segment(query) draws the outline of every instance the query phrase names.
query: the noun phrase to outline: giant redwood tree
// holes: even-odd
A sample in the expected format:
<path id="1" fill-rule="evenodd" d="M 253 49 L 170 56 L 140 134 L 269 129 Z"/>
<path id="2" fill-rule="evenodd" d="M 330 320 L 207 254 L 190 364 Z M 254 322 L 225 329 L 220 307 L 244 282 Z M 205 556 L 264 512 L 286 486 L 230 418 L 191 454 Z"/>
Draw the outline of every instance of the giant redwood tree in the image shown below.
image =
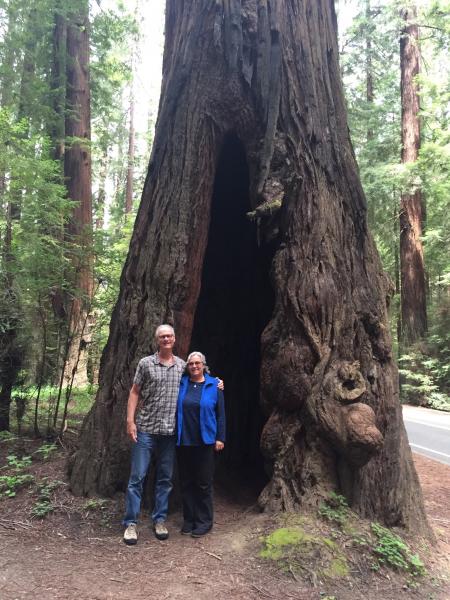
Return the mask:
<path id="1" fill-rule="evenodd" d="M 261 474 L 260 505 L 272 509 L 288 510 L 314 503 L 329 490 L 340 490 L 360 514 L 389 523 L 419 526 L 425 522 L 420 490 L 402 420 L 386 310 L 391 291 L 366 224 L 366 205 L 349 137 L 339 71 L 335 13 L 332 0 L 199 0 L 195 2 L 167 0 L 162 92 L 152 156 L 128 256 L 121 278 L 121 291 L 112 317 L 110 336 L 101 362 L 100 387 L 95 403 L 83 426 L 80 448 L 71 460 L 71 487 L 76 494 L 109 493 L 126 485 L 130 446 L 125 436 L 125 407 L 137 360 L 151 351 L 154 328 L 161 322 L 173 322 L 177 335 L 177 353 L 183 357 L 193 348 L 204 351 L 212 370 L 225 378 L 228 434 L 224 468 L 230 472 L 238 468 Z"/>

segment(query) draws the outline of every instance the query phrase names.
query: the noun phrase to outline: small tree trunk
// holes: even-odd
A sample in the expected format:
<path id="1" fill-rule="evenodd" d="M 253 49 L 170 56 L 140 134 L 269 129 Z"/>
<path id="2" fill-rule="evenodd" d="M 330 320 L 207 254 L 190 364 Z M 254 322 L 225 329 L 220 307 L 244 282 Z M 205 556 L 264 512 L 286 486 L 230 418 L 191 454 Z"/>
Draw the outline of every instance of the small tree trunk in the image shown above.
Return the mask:
<path id="1" fill-rule="evenodd" d="M 102 152 L 100 160 L 99 177 L 99 187 L 96 205 L 96 214 L 95 229 L 100 232 L 103 228 L 105 220 L 106 184 L 108 173 L 108 164 L 109 160 L 107 143 L 105 143 Z"/>
<path id="2" fill-rule="evenodd" d="M 405 345 L 422 339 L 427 332 L 426 287 L 425 268 L 422 242 L 423 204 L 420 188 L 413 192 L 402 194 L 400 213 L 400 254 L 401 288 L 402 340 Z M 403 9 L 402 13 L 405 24 L 400 41 L 402 113 L 402 163 L 412 163 L 417 160 L 420 144 L 419 91 L 416 79 L 419 73 L 420 57 L 418 26 L 416 22 L 416 8 L 412 7 Z"/>
<path id="3" fill-rule="evenodd" d="M 20 320 L 20 302 L 15 293 L 14 285 L 12 243 L 13 227 L 12 205 L 9 201 L 7 208 L 6 229 L 3 244 L 1 259 L 2 285 L 3 283 L 2 298 L 3 307 L 8 317 L 0 335 L 0 431 L 10 430 L 10 409 L 12 398 L 11 394 L 22 363 L 22 350 L 18 342 L 18 328 Z"/>

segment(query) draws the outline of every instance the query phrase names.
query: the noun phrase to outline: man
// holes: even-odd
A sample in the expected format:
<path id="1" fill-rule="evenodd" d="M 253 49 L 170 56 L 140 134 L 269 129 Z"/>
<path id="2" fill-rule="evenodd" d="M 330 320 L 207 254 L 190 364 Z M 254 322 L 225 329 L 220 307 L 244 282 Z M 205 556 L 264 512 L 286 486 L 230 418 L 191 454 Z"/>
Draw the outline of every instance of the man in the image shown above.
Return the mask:
<path id="1" fill-rule="evenodd" d="M 166 540 L 169 534 L 165 522 L 167 517 L 169 496 L 172 488 L 172 476 L 176 442 L 175 427 L 175 420 L 177 400 L 181 378 L 186 362 L 174 355 L 175 333 L 171 326 L 164 324 L 156 329 L 155 335 L 158 351 L 153 355 L 143 358 L 138 365 L 128 400 L 127 411 L 127 433 L 134 443 L 132 450 L 130 479 L 127 487 L 125 516 L 123 522 L 125 529 L 123 540 L 128 545 L 137 544 L 137 520 L 140 510 L 144 482 L 153 454 L 156 458 L 156 474 L 154 508 L 151 516 L 155 535 L 160 540 Z M 140 405 L 136 415 L 139 399 Z"/>

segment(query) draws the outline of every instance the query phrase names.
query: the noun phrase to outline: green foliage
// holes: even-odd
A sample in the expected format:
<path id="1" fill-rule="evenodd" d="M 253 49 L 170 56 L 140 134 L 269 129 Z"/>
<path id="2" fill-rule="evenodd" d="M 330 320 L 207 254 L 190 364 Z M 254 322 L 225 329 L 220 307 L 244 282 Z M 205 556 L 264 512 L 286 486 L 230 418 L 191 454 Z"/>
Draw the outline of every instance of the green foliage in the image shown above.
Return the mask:
<path id="1" fill-rule="evenodd" d="M 21 471 L 31 466 L 32 460 L 30 456 L 25 456 L 21 457 L 21 458 L 13 454 L 6 456 L 7 462 L 6 468 L 16 471 Z"/>
<path id="2" fill-rule="evenodd" d="M 376 554 L 379 563 L 387 565 L 397 570 L 408 572 L 415 576 L 421 576 L 425 575 L 425 568 L 422 562 L 417 555 L 411 553 L 409 546 L 398 536 L 389 530 L 376 523 L 371 523 L 371 529 L 377 538 L 377 542 L 372 551 Z"/>
<path id="3" fill-rule="evenodd" d="M 399 358 L 401 367 L 398 371 L 402 377 L 401 394 L 401 401 L 405 403 L 421 406 L 428 406 L 435 409 L 441 410 L 450 411 L 450 396 L 442 392 L 437 382 L 444 374 L 448 387 L 448 364 L 442 364 L 438 359 L 428 356 L 418 349 L 414 352 L 412 348 L 408 355 L 403 355 Z"/>
<path id="4" fill-rule="evenodd" d="M 448 59 L 450 32 L 447 16 L 449 8 L 448 0 L 427 0 L 417 5 L 419 11 L 417 20 L 421 27 L 420 48 L 422 63 L 419 77 L 421 112 L 421 146 L 418 160 L 413 164 L 403 165 L 400 161 L 401 129 L 399 39 L 403 24 L 399 16 L 400 3 L 396 0 L 383 0 L 375 5 L 362 0 L 354 0 L 358 11 L 350 26 L 341 36 L 342 55 L 341 60 L 351 135 L 368 204 L 369 221 L 384 267 L 396 285 L 396 296 L 391 304 L 391 330 L 395 339 L 400 308 L 399 253 L 399 200 L 402 193 L 421 189 L 426 205 L 423 239 L 428 290 L 428 312 L 429 334 L 420 348 L 401 347 L 404 357 L 400 366 L 405 384 L 402 390 L 402 400 L 442 408 L 447 408 L 450 389 L 448 371 L 450 349 L 448 293 L 450 282 L 450 117 L 450 69 Z M 372 96 L 368 93 L 368 72 L 371 76 Z"/>
<path id="5" fill-rule="evenodd" d="M 100 285 L 94 301 L 94 309 L 96 316 L 95 328 L 93 332 L 94 344 L 96 348 L 104 348 L 109 331 L 109 324 L 113 307 L 118 297 L 120 277 L 128 250 L 134 218 L 130 216 L 123 220 L 121 227 L 109 232 L 96 232 L 96 245 L 97 251 L 96 272 Z"/>
<path id="6" fill-rule="evenodd" d="M 423 342 L 412 347 L 400 359 L 400 373 L 402 378 L 401 393 L 402 402 L 416 405 L 425 406 L 440 410 L 450 411 L 450 301 L 446 293 L 434 302 L 430 308 L 429 313 L 431 323 L 427 338 Z"/>
<path id="7" fill-rule="evenodd" d="M 325 502 L 321 504 L 318 511 L 321 516 L 328 521 L 333 522 L 341 526 L 345 523 L 348 517 L 349 511 L 348 505 L 346 499 L 341 495 L 331 492 Z"/>
<path id="8" fill-rule="evenodd" d="M 47 460 L 57 449 L 57 448 L 56 444 L 52 443 L 43 443 L 35 452 L 35 454 L 38 454 L 43 460 Z"/>
<path id="9" fill-rule="evenodd" d="M 50 501 L 44 500 L 38 500 L 33 506 L 31 510 L 31 514 L 36 517 L 41 518 L 41 519 L 45 517 L 55 509 L 53 505 Z"/>
<path id="10" fill-rule="evenodd" d="M 107 500 L 98 498 L 91 498 L 85 503 L 84 508 L 85 510 L 94 512 L 97 511 L 104 511 L 107 507 Z"/>
<path id="11" fill-rule="evenodd" d="M 50 480 L 47 478 L 43 478 L 38 486 L 38 496 L 40 500 L 45 501 L 49 501 L 54 490 L 64 484 L 64 482 L 57 480 Z"/>
<path id="12" fill-rule="evenodd" d="M 56 480 L 49 480 L 48 478 L 44 478 L 38 485 L 38 498 L 31 510 L 32 515 L 41 519 L 46 517 L 49 513 L 53 512 L 54 508 L 55 508 L 51 500 L 52 495 L 55 489 L 64 484 L 63 482 Z"/>
<path id="13" fill-rule="evenodd" d="M 10 475 L 0 475 L 0 498 L 5 497 L 11 498 L 16 496 L 17 489 L 33 482 L 34 480 L 34 476 L 30 474 L 14 474 Z"/>
<path id="14" fill-rule="evenodd" d="M 70 403 L 70 411 L 68 421 L 69 425 L 79 424 L 91 407 L 95 397 L 96 387 L 89 385 L 85 387 L 76 387 L 72 388 Z M 40 399 L 37 418 L 39 427 L 43 430 L 46 428 L 48 422 L 52 419 L 58 394 L 58 387 L 46 385 L 40 389 Z M 27 386 L 23 388 L 16 388 L 13 393 L 14 400 L 25 395 L 27 406 L 34 406 L 37 390 L 37 386 Z M 45 460 L 57 447 L 54 443 L 43 444 L 43 446 L 35 452 Z M 25 416 L 23 420 L 23 427 L 28 428 L 32 428 L 33 424 L 34 414 L 29 411 Z M 48 434 L 52 434 L 51 429 Z"/>
<path id="15" fill-rule="evenodd" d="M 13 453 L 6 456 L 6 465 L 2 467 L 2 470 L 6 470 L 10 473 L 0 476 L 0 498 L 5 497 L 14 497 L 18 488 L 22 487 L 34 481 L 34 476 L 23 471 L 30 467 L 32 460 L 30 456 L 25 456 L 19 457 Z"/>
<path id="16" fill-rule="evenodd" d="M 69 225 L 75 202 L 67 199 L 60 161 L 54 160 L 55 150 L 61 143 L 67 149 L 76 139 L 64 138 L 64 118 L 69 112 L 65 102 L 67 49 L 62 45 L 55 51 L 55 19 L 69 19 L 82 7 L 87 8 L 86 0 L 68 2 L 10 0 L 3 3 L 0 12 L 0 142 L 3 151 L 0 157 L 0 238 L 2 260 L 0 267 L 0 375 L 6 371 L 2 364 L 14 355 L 19 377 L 14 393 L 19 434 L 23 418 L 24 427 L 34 420 L 30 410 L 35 408 L 40 427 L 43 420 L 48 434 L 52 434 L 53 420 L 58 394 L 42 394 L 43 411 L 39 405 L 43 388 L 56 385 L 63 370 L 71 299 L 83 296 L 76 286 L 76 266 L 95 255 L 96 275 L 101 282 L 98 297 L 94 299 L 95 328 L 89 350 L 90 375 L 95 382 L 101 352 L 107 338 L 111 311 L 117 296 L 119 278 L 128 247 L 133 215 L 124 218 L 124 190 L 128 159 L 128 114 L 135 65 L 139 62 L 140 18 L 137 6 L 127 6 L 119 0 L 103 5 L 90 5 L 90 64 L 92 140 L 91 144 L 94 218 L 96 225 L 95 248 L 71 235 Z M 136 135 L 135 181 L 142 181 L 147 162 L 151 137 Z M 84 414 L 92 401 L 86 394 L 83 403 L 79 397 L 69 403 L 74 410 Z M 139 186 L 135 184 L 135 200 L 140 194 Z"/>
<path id="17" fill-rule="evenodd" d="M 16 489 L 34 480 L 33 476 L 23 472 L 31 466 L 32 460 L 30 456 L 23 455 L 25 456 L 20 457 L 15 454 L 10 454 L 6 456 L 6 465 L 2 466 L 2 470 L 6 470 L 10 473 L 0 476 L 0 496 L 14 497 L 16 494 Z"/>

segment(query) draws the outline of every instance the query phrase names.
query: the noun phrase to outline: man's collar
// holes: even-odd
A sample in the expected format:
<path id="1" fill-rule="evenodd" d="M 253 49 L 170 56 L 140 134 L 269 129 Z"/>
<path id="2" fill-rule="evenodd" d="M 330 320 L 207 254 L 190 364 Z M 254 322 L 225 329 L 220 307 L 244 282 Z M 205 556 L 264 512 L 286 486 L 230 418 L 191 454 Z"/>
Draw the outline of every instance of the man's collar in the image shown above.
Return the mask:
<path id="1" fill-rule="evenodd" d="M 157 351 L 153 356 L 153 357 L 155 364 L 163 364 L 161 361 L 159 356 L 159 352 Z M 173 359 L 173 363 L 171 364 L 175 364 L 178 363 L 181 359 L 173 354 L 172 355 Z"/>

